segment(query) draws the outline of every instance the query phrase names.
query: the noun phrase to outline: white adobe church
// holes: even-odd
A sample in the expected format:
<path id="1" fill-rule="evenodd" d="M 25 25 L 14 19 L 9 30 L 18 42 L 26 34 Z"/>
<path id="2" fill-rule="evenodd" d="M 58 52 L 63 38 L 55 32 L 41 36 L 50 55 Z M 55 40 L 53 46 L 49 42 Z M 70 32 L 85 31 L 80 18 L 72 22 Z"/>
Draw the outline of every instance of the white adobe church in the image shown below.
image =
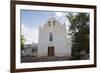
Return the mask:
<path id="1" fill-rule="evenodd" d="M 45 56 L 66 56 L 70 57 L 71 55 L 71 39 L 66 36 L 68 35 L 66 31 L 68 31 L 66 29 L 66 25 L 65 24 L 61 25 L 61 23 L 54 17 L 50 17 L 46 23 L 42 26 L 39 27 L 39 35 L 38 46 L 38 50 L 37 55 L 38 57 Z"/>

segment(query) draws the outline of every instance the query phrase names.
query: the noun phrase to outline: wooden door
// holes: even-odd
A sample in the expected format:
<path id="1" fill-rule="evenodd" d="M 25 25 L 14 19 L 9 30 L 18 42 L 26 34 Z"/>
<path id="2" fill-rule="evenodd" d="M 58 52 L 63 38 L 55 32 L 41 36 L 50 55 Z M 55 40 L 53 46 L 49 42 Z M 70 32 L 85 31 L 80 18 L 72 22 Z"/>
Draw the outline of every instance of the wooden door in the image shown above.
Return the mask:
<path id="1" fill-rule="evenodd" d="M 54 56 L 54 47 L 48 47 L 48 56 Z"/>

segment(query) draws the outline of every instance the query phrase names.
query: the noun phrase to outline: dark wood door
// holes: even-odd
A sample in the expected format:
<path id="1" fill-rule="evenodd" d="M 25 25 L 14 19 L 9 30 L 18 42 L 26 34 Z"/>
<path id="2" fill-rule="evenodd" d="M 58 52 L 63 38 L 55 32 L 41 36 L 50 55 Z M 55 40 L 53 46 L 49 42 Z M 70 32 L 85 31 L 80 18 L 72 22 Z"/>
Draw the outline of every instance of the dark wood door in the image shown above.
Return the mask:
<path id="1" fill-rule="evenodd" d="M 54 56 L 54 47 L 48 47 L 48 56 Z"/>

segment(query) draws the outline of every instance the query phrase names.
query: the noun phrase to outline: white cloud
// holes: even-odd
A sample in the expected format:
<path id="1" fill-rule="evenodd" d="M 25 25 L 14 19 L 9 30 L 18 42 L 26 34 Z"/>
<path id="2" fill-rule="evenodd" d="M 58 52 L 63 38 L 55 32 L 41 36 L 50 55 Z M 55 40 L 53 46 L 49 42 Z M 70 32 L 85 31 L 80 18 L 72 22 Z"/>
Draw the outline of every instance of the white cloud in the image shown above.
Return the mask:
<path id="1" fill-rule="evenodd" d="M 25 44 L 30 44 L 34 42 L 34 43 L 38 43 L 38 28 L 32 28 L 34 29 L 26 27 L 23 23 L 22 26 L 21 30 L 22 36 L 23 34 L 26 40 Z"/>
<path id="2" fill-rule="evenodd" d="M 67 30 L 66 34 L 70 33 L 69 32 L 69 29 L 70 23 L 67 17 L 65 16 L 69 14 L 66 12 L 67 13 L 61 12 L 55 12 L 56 18 L 60 21 L 62 25 L 65 24 L 66 26 L 66 32 Z M 68 35 L 65 37 L 69 38 L 72 36 Z"/>
<path id="3" fill-rule="evenodd" d="M 55 12 L 56 16 L 59 17 L 63 16 L 64 13 L 60 12 Z"/>
<path id="4" fill-rule="evenodd" d="M 55 12 L 56 15 L 58 20 L 62 23 L 60 24 L 64 24 L 65 22 L 66 26 L 67 32 L 69 28 L 68 26 L 70 25 L 70 23 L 67 17 L 65 16 L 69 13 L 65 12 L 67 13 L 61 12 Z"/>

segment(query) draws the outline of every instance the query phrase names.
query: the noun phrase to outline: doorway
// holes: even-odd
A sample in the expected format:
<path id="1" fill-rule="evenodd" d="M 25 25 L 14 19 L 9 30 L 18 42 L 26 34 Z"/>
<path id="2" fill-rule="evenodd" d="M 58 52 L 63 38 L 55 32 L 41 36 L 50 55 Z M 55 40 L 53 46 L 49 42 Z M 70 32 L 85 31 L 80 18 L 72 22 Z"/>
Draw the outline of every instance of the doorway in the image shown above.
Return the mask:
<path id="1" fill-rule="evenodd" d="M 48 47 L 48 56 L 54 56 L 54 47 Z"/>

